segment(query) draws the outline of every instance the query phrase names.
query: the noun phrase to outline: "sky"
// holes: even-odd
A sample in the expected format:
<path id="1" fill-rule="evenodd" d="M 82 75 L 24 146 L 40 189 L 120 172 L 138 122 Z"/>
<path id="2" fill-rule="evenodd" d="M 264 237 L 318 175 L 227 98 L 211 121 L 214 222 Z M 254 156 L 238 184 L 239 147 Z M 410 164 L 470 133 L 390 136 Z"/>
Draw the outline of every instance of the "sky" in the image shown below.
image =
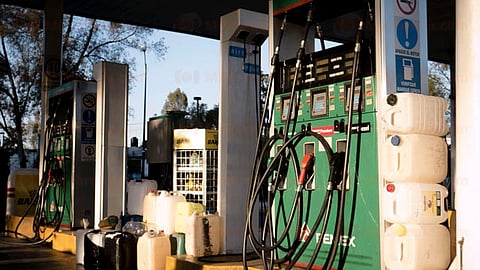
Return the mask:
<path id="1" fill-rule="evenodd" d="M 200 103 L 206 103 L 209 110 L 219 103 L 219 90 L 220 44 L 219 40 L 161 30 L 155 30 L 155 36 L 163 37 L 165 44 L 168 48 L 163 60 L 158 60 L 153 52 L 146 51 L 147 73 L 147 81 L 146 122 L 151 117 L 161 114 L 161 110 L 168 94 L 179 88 L 187 95 L 189 105 L 194 102 L 193 98 L 197 96 L 201 97 Z M 141 143 L 142 135 L 143 108 L 144 86 L 144 62 L 143 53 L 139 48 L 137 52 L 133 51 L 132 56 L 136 57 L 136 70 L 133 76 L 136 80 L 135 87 L 130 91 L 129 100 L 129 106 L 132 111 L 133 115 L 128 117 L 128 124 L 127 145 L 130 146 L 130 138 L 137 137 Z M 262 47 L 262 70 L 267 73 L 269 69 L 268 50 L 268 39 Z"/>

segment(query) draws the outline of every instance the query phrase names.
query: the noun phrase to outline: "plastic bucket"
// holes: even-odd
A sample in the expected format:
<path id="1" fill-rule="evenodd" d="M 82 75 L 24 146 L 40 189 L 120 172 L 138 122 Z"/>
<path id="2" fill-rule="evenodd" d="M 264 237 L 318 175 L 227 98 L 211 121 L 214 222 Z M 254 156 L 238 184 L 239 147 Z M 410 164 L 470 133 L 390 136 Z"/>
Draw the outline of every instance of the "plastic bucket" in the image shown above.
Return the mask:
<path id="1" fill-rule="evenodd" d="M 220 217 L 216 214 L 208 215 L 200 214 L 199 212 L 195 212 L 192 216 L 186 218 L 185 248 L 187 255 L 200 256 L 218 255 L 220 250 Z"/>
<path id="2" fill-rule="evenodd" d="M 438 183 L 444 180 L 447 176 L 448 164 L 448 151 L 446 142 L 442 137 L 418 134 L 408 134 L 404 135 L 394 135 L 389 137 L 385 143 L 382 152 L 383 157 L 382 162 L 384 178 L 388 181 L 397 182 L 411 182 L 434 183 Z"/>
<path id="3" fill-rule="evenodd" d="M 443 186 L 439 184 L 405 183 L 389 183 L 384 186 L 382 197 L 382 208 L 384 219 L 389 222 L 394 223 L 436 224 L 444 222 L 448 217 L 446 198 L 448 195 L 448 190 Z"/>
<path id="4" fill-rule="evenodd" d="M 143 179 L 141 180 L 130 180 L 127 184 L 127 210 L 128 214 L 133 215 L 143 215 L 144 199 L 145 195 L 151 190 L 157 190 L 157 182 L 154 180 Z"/>
<path id="5" fill-rule="evenodd" d="M 397 93 L 388 95 L 384 104 L 383 110 L 381 110 L 381 118 L 384 124 L 384 127 L 387 133 L 400 133 L 404 134 L 413 133 L 437 136 L 443 136 L 447 134 L 449 129 L 445 117 L 445 113 L 448 107 L 448 104 L 445 98 L 414 93 Z"/>
<path id="6" fill-rule="evenodd" d="M 417 225 L 419 224 L 394 224 L 387 228 L 384 237 L 383 246 L 384 244 L 384 260 L 386 267 L 390 270 L 416 270 L 420 269 L 425 270 L 432 270 L 447 269 L 450 262 L 450 235 L 448 230 L 445 226 L 437 224 L 433 225 L 429 224 Z"/>
<path id="7" fill-rule="evenodd" d="M 169 237 L 162 233 L 158 234 L 151 230 L 138 238 L 137 247 L 137 270 L 162 270 L 166 268 L 166 257 L 171 255 L 171 250 Z"/>

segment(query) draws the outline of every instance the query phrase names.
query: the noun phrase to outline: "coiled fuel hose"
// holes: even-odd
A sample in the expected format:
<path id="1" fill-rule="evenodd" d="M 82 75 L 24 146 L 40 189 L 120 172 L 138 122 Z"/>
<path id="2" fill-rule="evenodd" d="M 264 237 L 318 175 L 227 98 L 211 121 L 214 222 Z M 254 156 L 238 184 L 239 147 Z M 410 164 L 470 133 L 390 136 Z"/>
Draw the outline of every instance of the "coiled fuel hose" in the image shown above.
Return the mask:
<path id="1" fill-rule="evenodd" d="M 258 176 L 252 192 L 247 210 L 247 224 L 248 238 L 254 250 L 262 259 L 266 269 L 272 269 L 274 264 L 289 262 L 299 247 L 306 249 L 301 237 L 304 224 L 311 218 L 308 210 L 304 216 L 304 210 L 313 207 L 308 203 L 305 207 L 303 199 L 306 186 L 312 178 L 315 157 L 311 154 L 304 156 L 300 164 L 295 148 L 304 138 L 313 137 L 323 145 L 328 163 L 326 167 L 332 169 L 336 155 L 333 151 L 324 137 L 312 131 L 308 128 L 296 134 L 280 147 L 274 157 L 269 160 L 266 158 L 274 147 L 282 140 L 283 136 L 279 134 L 272 136 L 261 153 L 259 160 L 265 160 L 269 162 L 263 174 L 260 170 L 260 165 L 255 170 Z M 255 208 L 261 188 L 268 184 L 268 205 L 263 231 L 256 234 L 254 230 L 253 219 Z M 291 205 L 285 205 L 283 198 L 284 193 L 283 186 L 286 176 L 289 162 L 293 163 L 294 172 L 297 180 L 297 185 L 294 198 Z M 334 184 L 333 178 L 335 174 L 330 173 L 329 180 L 330 191 L 326 196 L 319 216 L 324 216 L 324 213 L 328 213 Z M 278 202 L 278 209 L 276 215 L 276 221 L 272 220 L 275 198 Z M 283 231 L 279 232 L 276 225 L 280 222 L 285 225 Z M 276 250 L 281 250 L 285 255 L 279 258 Z M 310 234 L 310 239 L 314 236 Z"/>
<path id="2" fill-rule="evenodd" d="M 358 98 L 358 109 L 354 107 L 354 95 L 358 72 L 360 51 L 363 31 L 363 17 L 359 24 L 354 51 L 353 70 L 351 80 L 351 89 L 348 93 L 347 101 L 348 111 L 345 152 L 334 153 L 323 136 L 312 132 L 309 127 L 302 127 L 302 131 L 295 133 L 295 127 L 297 119 L 298 106 L 300 102 L 300 92 L 296 91 L 297 79 L 304 55 L 304 45 L 309 28 L 312 23 L 313 10 L 315 5 L 312 0 L 307 19 L 304 36 L 300 44 L 290 97 L 291 102 L 288 107 L 285 131 L 276 134 L 267 140 L 265 144 L 257 144 L 257 154 L 250 186 L 249 200 L 247 207 L 247 219 L 244 235 L 244 259 L 246 253 L 247 241 L 252 246 L 253 250 L 262 260 L 264 269 L 273 269 L 276 264 L 287 263 L 287 269 L 291 269 L 302 256 L 310 243 L 317 235 L 324 236 L 330 219 L 334 195 L 337 194 L 337 206 L 335 211 L 333 240 L 323 264 L 323 269 L 330 269 L 336 257 L 339 241 L 345 226 L 344 222 L 347 181 L 349 176 L 353 118 L 353 110 L 357 110 L 359 124 L 361 120 L 362 92 Z M 326 166 L 315 164 L 315 157 L 310 154 L 304 156 L 301 163 L 295 148 L 305 138 L 310 136 L 315 138 L 323 147 L 327 159 Z M 314 175 L 313 166 L 318 171 L 328 169 L 328 179 L 326 179 L 325 193 L 321 205 L 311 205 L 312 191 L 305 188 Z M 352 235 L 355 212 L 358 178 L 358 165 L 361 133 L 359 129 L 357 140 L 357 146 L 355 158 L 355 174 L 350 177 L 354 179 L 352 190 L 352 205 L 348 230 L 348 235 Z M 258 206 L 260 195 L 267 188 L 266 197 L 267 210 L 263 214 L 264 219 L 258 232 L 254 228 L 254 215 Z M 285 190 L 284 185 L 291 169 L 297 182 L 294 198 L 288 202 L 284 197 Z M 316 244 L 312 255 L 307 265 L 307 269 L 311 269 L 316 260 L 321 248 L 323 241 L 319 240 Z M 348 247 L 341 247 L 338 269 L 343 269 L 348 251 Z M 305 225 L 309 225 L 313 220 L 310 233 L 303 235 Z M 313 218 L 310 209 L 320 207 L 317 216 Z M 245 259 L 243 269 L 248 269 Z M 279 228 L 279 224 L 284 225 L 282 232 Z"/>
<path id="3" fill-rule="evenodd" d="M 55 233 L 59 231 L 64 215 L 65 211 L 69 206 L 66 205 L 66 195 L 68 191 L 66 183 L 66 163 L 70 156 L 66 155 L 62 157 L 52 157 L 55 145 L 52 139 L 55 123 L 58 127 L 57 110 L 60 105 L 60 100 L 58 100 L 54 108 L 52 116 L 47 120 L 45 133 L 46 141 L 44 148 L 43 170 L 41 179 L 38 190 L 35 194 L 30 204 L 20 219 L 14 231 L 13 232 L 16 238 L 20 238 L 26 242 L 12 242 L 12 244 L 25 245 L 33 245 L 42 244 L 48 241 Z M 20 226 L 25 219 L 28 213 L 34 206 L 35 208 L 32 225 L 33 236 L 29 237 L 18 232 Z M 46 219 L 46 210 L 47 192 L 49 188 L 55 186 L 61 195 L 61 197 L 57 197 L 57 192 L 53 192 L 53 201 L 55 212 L 48 223 Z M 70 126 L 70 119 L 63 122 L 61 129 L 65 136 Z M 42 226 L 54 226 L 53 230 L 47 235 L 41 235 L 46 233 Z M 64 139 L 61 146 L 63 150 L 67 149 L 67 140 Z M 70 116 L 68 109 L 67 115 Z"/>
<path id="4" fill-rule="evenodd" d="M 252 173 L 249 191 L 250 196 L 249 201 L 252 201 L 253 192 L 252 191 L 257 189 L 256 187 L 257 183 L 254 179 L 257 174 L 256 168 L 262 164 L 262 162 L 259 156 L 264 156 L 260 154 L 265 144 L 274 143 L 278 138 L 275 139 L 271 138 L 265 142 L 265 133 L 269 132 L 271 121 L 271 117 L 273 114 L 273 105 L 268 104 L 270 100 L 269 98 L 272 94 L 272 88 L 275 75 L 278 71 L 277 69 L 279 61 L 279 53 L 283 38 L 283 35 L 285 31 L 287 18 L 287 11 L 284 15 L 280 30 L 279 37 L 274 53 L 271 59 L 271 69 L 269 73 L 268 83 L 267 85 L 266 102 L 261 116 L 256 145 L 256 156 L 252 168 L 255 168 Z M 246 225 L 245 227 L 242 246 L 242 261 L 245 268 L 247 268 L 247 260 L 248 255 L 247 246 L 249 230 Z M 268 108 L 270 108 L 270 114 L 269 112 Z"/>

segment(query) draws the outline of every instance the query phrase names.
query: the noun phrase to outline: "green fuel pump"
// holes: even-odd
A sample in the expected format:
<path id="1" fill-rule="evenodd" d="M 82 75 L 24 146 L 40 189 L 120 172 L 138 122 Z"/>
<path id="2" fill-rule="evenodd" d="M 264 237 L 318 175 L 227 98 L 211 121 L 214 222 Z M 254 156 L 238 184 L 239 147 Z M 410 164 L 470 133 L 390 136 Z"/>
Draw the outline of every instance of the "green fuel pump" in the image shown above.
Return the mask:
<path id="1" fill-rule="evenodd" d="M 261 254 L 266 268 L 272 268 L 274 264 L 286 264 L 288 269 L 298 266 L 310 269 L 316 266 L 361 269 L 378 269 L 380 265 L 379 192 L 376 121 L 376 80 L 371 68 L 362 67 L 360 76 L 353 76 L 352 46 L 345 45 L 341 47 L 306 56 L 307 61 L 299 67 L 303 70 L 297 71 L 298 65 L 288 61 L 283 69 L 285 92 L 275 94 L 273 104 L 273 121 L 274 135 L 265 143 L 258 160 L 261 165 L 257 165 L 249 209 L 253 211 L 263 185 L 268 187 L 265 197 L 266 210 L 265 218 L 260 221 L 261 233 L 254 233 L 250 215 L 247 221 L 248 237 L 256 252 Z M 326 63 L 327 68 L 323 75 L 320 63 Z M 302 78 L 296 85 L 296 75 Z M 349 80 L 350 75 L 356 79 Z"/>
<path id="2" fill-rule="evenodd" d="M 313 155 L 315 159 L 314 173 L 305 184 L 305 190 L 302 195 L 304 199 L 303 212 L 304 219 L 301 223 L 298 247 L 305 245 L 303 254 L 297 258 L 279 250 L 280 257 L 286 256 L 288 260 L 295 258 L 297 266 L 306 266 L 310 264 L 322 265 L 329 255 L 328 251 L 334 240 L 335 226 L 335 216 L 338 211 L 338 201 L 336 195 L 331 194 L 333 189 L 336 193 L 345 192 L 345 208 L 343 220 L 343 230 L 339 236 L 339 255 L 336 262 L 342 264 L 347 268 L 360 269 L 376 269 L 380 264 L 378 255 L 380 251 L 379 233 L 378 170 L 375 93 L 375 76 L 368 76 L 361 79 L 355 88 L 354 107 L 360 106 L 361 112 L 355 111 L 352 123 L 352 143 L 346 189 L 342 191 L 339 177 L 331 183 L 331 163 L 325 153 L 326 149 L 315 137 L 306 137 L 297 142 L 294 150 L 298 156 Z M 333 152 L 337 154 L 345 152 L 348 107 L 346 101 L 346 93 L 351 90 L 349 80 L 325 85 L 321 85 L 298 91 L 301 95 L 296 132 L 300 132 L 306 128 L 322 136 L 327 141 Z M 290 230 L 289 235 L 293 244 L 297 232 L 288 227 L 288 219 L 282 217 L 294 203 L 297 191 L 296 170 L 291 162 L 283 186 L 275 199 L 274 207 L 278 231 Z M 285 111 L 290 100 L 288 94 L 278 94 L 275 98 L 274 127 L 278 130 L 285 129 L 285 121 L 289 114 Z M 328 206 L 323 206 L 326 196 L 333 196 Z M 317 223 L 316 218 L 321 215 L 323 230 Z M 282 145 L 279 141 L 276 147 L 278 152 Z M 311 257 L 317 258 L 311 263 Z M 323 207 L 329 207 L 328 212 Z"/>
<path id="3" fill-rule="evenodd" d="M 47 122 L 46 151 L 42 161 L 43 165 L 43 172 L 41 185 L 42 195 L 41 202 L 46 225 L 80 228 L 83 227 L 82 218 L 93 220 L 95 167 L 95 149 L 96 93 L 96 82 L 73 81 L 49 90 L 49 118 Z"/>

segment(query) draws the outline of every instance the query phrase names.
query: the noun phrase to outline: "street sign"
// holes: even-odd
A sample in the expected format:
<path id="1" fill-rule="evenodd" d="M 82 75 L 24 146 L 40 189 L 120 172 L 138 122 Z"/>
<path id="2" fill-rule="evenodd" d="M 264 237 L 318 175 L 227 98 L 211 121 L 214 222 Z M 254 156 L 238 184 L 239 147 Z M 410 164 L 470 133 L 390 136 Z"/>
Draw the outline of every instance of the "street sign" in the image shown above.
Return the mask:
<path id="1" fill-rule="evenodd" d="M 239 58 L 244 58 L 245 56 L 245 49 L 241 47 L 233 46 L 229 46 L 229 56 Z"/>

